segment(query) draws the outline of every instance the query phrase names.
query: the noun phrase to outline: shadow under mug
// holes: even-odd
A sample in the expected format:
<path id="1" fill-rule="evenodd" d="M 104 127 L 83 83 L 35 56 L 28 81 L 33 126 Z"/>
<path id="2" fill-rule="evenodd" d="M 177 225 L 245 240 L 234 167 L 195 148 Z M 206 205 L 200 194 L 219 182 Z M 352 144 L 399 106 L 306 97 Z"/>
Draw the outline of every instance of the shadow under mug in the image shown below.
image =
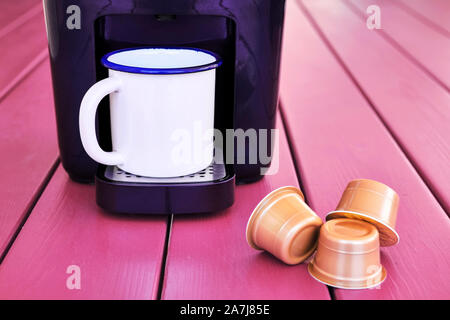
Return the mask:
<path id="1" fill-rule="evenodd" d="M 216 70 L 222 63 L 220 57 L 209 51 L 191 48 L 132 48 L 112 52 L 102 57 L 102 64 L 109 69 L 109 77 L 97 83 L 88 90 L 81 103 L 79 121 L 81 140 L 88 155 L 96 161 L 106 165 L 114 165 L 127 172 L 137 175 L 151 177 L 176 177 L 192 174 L 202 170 L 209 166 L 213 160 L 214 150 L 214 118 Z M 95 125 L 96 112 L 101 99 L 110 94 L 111 133 L 113 152 L 106 152 L 101 149 L 97 140 Z"/>

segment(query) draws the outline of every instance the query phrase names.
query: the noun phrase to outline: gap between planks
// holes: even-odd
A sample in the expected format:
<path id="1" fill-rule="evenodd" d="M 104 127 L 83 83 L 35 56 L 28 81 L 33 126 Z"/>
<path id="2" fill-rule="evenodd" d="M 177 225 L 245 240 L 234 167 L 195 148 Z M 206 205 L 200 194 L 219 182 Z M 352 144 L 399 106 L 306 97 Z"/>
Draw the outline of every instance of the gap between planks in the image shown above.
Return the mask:
<path id="1" fill-rule="evenodd" d="M 297 4 L 306 17 L 311 25 L 325 45 L 330 51 L 338 63 L 354 84 L 363 97 L 369 105 L 371 109 L 375 114 L 383 126 L 387 131 L 393 140 L 408 160 L 418 175 L 430 191 L 434 198 L 438 203 L 441 208 L 447 215 L 450 219 L 450 212 L 447 212 L 446 208 L 442 200 L 437 197 L 433 191 L 434 189 L 431 182 L 427 178 L 421 171 L 411 155 L 400 141 L 393 131 L 389 126 L 384 118 L 375 106 L 373 102 L 348 67 L 335 48 L 327 38 L 314 18 L 309 11 L 304 5 L 301 0 L 296 0 Z"/>
<path id="2" fill-rule="evenodd" d="M 422 63 L 415 57 L 409 52 L 398 42 L 386 32 L 384 30 L 380 30 L 379 34 L 393 47 L 401 53 L 404 57 L 408 59 L 421 70 L 431 79 L 436 82 L 439 86 L 443 87 L 447 92 L 450 92 L 450 88 L 437 76 L 426 66 Z M 363 20 L 365 21 L 366 17 L 363 11 L 362 11 L 354 4 L 348 0 L 344 0 L 343 3 L 352 11 Z M 393 3 L 397 3 L 394 0 Z"/>
<path id="3" fill-rule="evenodd" d="M 156 300 L 162 300 L 162 295 L 164 287 L 164 283 L 166 271 L 167 260 L 170 242 L 170 239 L 172 231 L 172 227 L 174 218 L 174 214 L 170 214 L 167 218 L 167 222 L 166 235 L 163 252 L 162 260 L 161 264 L 159 281 L 158 286 L 157 294 L 156 296 Z"/>
<path id="4" fill-rule="evenodd" d="M 41 51 L 38 55 L 17 74 L 17 76 L 12 79 L 7 86 L 0 90 L 0 103 L 23 81 L 40 65 L 44 62 L 48 55 L 48 49 L 46 48 Z"/>
<path id="5" fill-rule="evenodd" d="M 398 1 L 392 1 L 392 3 L 420 21 L 429 26 L 435 30 L 448 38 L 450 38 L 450 32 L 444 28 L 443 28 L 438 24 L 437 24 L 433 21 L 418 11 L 414 8 L 409 6 L 402 2 L 397 0 Z"/>
<path id="6" fill-rule="evenodd" d="M 289 149 L 294 166 L 297 178 L 298 183 L 303 194 L 305 202 L 309 205 L 308 198 L 308 191 L 304 186 L 301 177 L 299 161 L 296 155 L 297 154 L 294 149 L 295 147 L 291 133 L 288 127 L 285 114 L 283 109 L 283 105 L 280 100 L 279 106 L 281 122 L 284 128 Z M 331 301 L 332 300 L 336 300 L 335 290 L 333 287 L 327 286 Z M 308 262 L 303 262 L 306 263 Z"/>
<path id="7" fill-rule="evenodd" d="M 6 246 L 3 252 L 0 253 L 0 265 L 6 257 L 22 229 L 32 212 L 42 195 L 55 173 L 60 163 L 59 156 L 53 164 L 49 170 L 46 176 L 31 200 L 29 206 L 26 208 L 24 217 L 19 224 L 15 232 Z"/>
<path id="8" fill-rule="evenodd" d="M 25 23 L 36 15 L 40 14 L 43 10 L 42 3 L 39 3 L 18 17 L 8 24 L 2 28 L 0 30 L 0 38 L 13 31 L 20 26 Z"/>

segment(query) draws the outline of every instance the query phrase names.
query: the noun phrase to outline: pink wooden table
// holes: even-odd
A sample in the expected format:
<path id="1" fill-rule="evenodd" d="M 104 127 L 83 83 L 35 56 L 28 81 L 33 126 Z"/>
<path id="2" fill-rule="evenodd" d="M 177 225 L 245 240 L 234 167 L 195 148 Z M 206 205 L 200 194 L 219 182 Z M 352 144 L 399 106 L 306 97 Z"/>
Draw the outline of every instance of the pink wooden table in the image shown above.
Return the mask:
<path id="1" fill-rule="evenodd" d="M 210 215 L 141 217 L 113 215 L 102 211 L 95 204 L 94 186 L 71 182 L 59 163 L 45 29 L 40 0 L 17 0 L 0 2 L 0 154 L 3 162 L 0 189 L 0 299 L 11 299 L 356 299 L 450 299 L 450 78 L 450 1 L 444 0 L 289 0 L 287 5 L 278 126 L 280 133 L 280 171 L 256 183 L 236 187 L 236 203 L 228 210 Z M 286 266 L 268 255 L 249 249 L 245 239 L 246 222 L 253 208 L 263 196 L 275 188 L 286 185 L 301 186 L 311 207 L 322 217 L 334 209 L 347 182 L 355 178 L 376 179 L 393 187 L 400 194 L 401 202 L 397 227 L 402 240 L 398 246 L 382 249 L 382 262 L 388 271 L 388 278 L 379 289 L 354 291 L 329 289 L 308 276 L 306 265 Z M 369 30 L 366 26 L 366 7 L 377 4 L 382 11 L 381 30 Z M 80 266 L 81 289 L 69 290 L 66 285 L 67 268 L 72 265 Z"/>

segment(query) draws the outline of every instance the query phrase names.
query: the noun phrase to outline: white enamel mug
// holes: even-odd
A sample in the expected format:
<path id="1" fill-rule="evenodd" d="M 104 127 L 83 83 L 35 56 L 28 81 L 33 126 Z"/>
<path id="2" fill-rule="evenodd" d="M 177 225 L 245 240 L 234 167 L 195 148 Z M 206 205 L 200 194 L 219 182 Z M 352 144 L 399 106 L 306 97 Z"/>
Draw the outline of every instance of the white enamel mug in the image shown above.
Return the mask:
<path id="1" fill-rule="evenodd" d="M 176 177 L 192 174 L 202 170 L 209 166 L 213 159 L 215 88 L 216 70 L 222 63 L 220 57 L 209 51 L 190 48 L 133 48 L 112 52 L 102 58 L 102 64 L 109 69 L 109 77 L 97 83 L 88 90 L 81 103 L 79 121 L 81 140 L 86 151 L 95 161 L 107 165 L 115 165 L 125 171 L 139 176 L 156 177 Z M 106 152 L 100 148 L 96 135 L 95 122 L 96 111 L 101 100 L 110 94 L 111 133 L 113 152 Z"/>

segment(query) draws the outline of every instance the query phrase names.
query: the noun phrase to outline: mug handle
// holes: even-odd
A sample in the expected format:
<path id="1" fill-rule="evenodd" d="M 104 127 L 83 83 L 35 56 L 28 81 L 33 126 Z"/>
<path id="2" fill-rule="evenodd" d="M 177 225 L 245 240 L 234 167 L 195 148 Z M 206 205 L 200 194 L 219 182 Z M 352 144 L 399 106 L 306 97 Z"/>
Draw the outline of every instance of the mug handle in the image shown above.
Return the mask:
<path id="1" fill-rule="evenodd" d="M 89 156 L 97 162 L 107 165 L 121 165 L 124 161 L 124 157 L 116 151 L 108 152 L 103 151 L 99 145 L 96 134 L 95 121 L 96 112 L 99 104 L 104 97 L 120 89 L 121 85 L 121 81 L 116 78 L 107 78 L 102 80 L 91 87 L 84 96 L 81 104 L 79 116 L 79 125 L 82 144 Z"/>

